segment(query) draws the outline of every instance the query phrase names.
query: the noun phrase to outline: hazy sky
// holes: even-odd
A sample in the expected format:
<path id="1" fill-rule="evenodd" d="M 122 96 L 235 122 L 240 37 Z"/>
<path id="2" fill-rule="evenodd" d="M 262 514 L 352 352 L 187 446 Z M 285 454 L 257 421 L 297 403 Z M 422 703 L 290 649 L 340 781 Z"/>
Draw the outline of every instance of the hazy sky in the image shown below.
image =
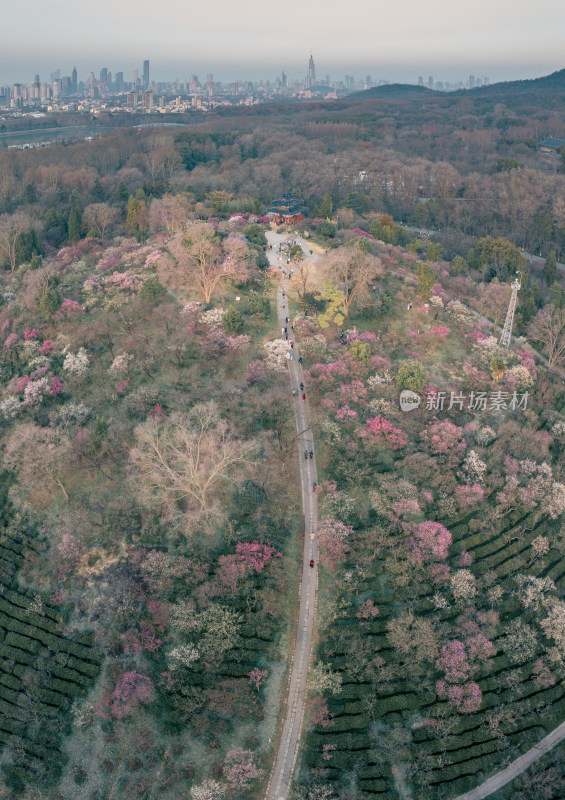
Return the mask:
<path id="1" fill-rule="evenodd" d="M 133 67 L 141 70 L 143 58 L 151 60 L 151 77 L 157 80 L 185 78 L 191 73 L 214 73 L 215 79 L 274 77 L 283 67 L 289 77 L 303 78 L 310 50 L 314 54 L 318 76 L 337 78 L 347 74 L 416 81 L 419 74 L 444 79 L 465 79 L 469 74 L 488 75 L 493 80 L 539 76 L 564 67 L 565 3 L 560 0 L 418 0 L 378 3 L 373 0 L 286 0 L 271 2 L 252 0 L 219 0 L 197 3 L 185 0 L 98 0 L 87 4 L 78 0 L 23 0 L 23 3 L 3 2 L 0 56 L 0 83 L 27 82 L 38 72 L 45 81 L 56 68 L 68 75 L 76 63 L 80 78 L 105 67 L 130 79 Z"/>

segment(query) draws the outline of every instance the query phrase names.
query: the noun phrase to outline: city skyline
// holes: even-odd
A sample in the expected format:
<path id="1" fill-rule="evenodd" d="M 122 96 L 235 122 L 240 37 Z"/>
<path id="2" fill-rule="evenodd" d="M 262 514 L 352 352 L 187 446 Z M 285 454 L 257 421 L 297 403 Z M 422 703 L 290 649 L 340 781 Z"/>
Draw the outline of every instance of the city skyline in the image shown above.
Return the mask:
<path id="1" fill-rule="evenodd" d="M 0 86 L 24 85 L 33 83 L 39 77 L 41 83 L 52 83 L 54 79 L 73 75 L 76 69 L 78 83 L 89 84 L 92 75 L 96 82 L 105 83 L 105 74 L 114 78 L 119 75 L 127 85 L 136 78 L 141 89 L 153 84 L 189 82 L 194 75 L 204 84 L 208 75 L 213 74 L 215 80 L 221 83 L 242 82 L 274 82 L 284 74 L 289 83 L 300 81 L 310 82 L 309 65 L 310 52 L 302 65 L 273 69 L 256 67 L 249 74 L 222 69 L 218 71 L 205 64 L 198 68 L 187 67 L 180 73 L 168 72 L 164 65 L 145 58 L 140 58 L 138 66 L 111 62 L 114 66 L 104 66 L 87 62 L 81 67 L 81 60 L 72 63 L 72 68 L 63 68 L 59 64 L 45 64 L 42 71 L 38 68 L 29 74 L 19 75 L 11 81 L 0 70 Z M 350 76 L 356 81 L 363 82 L 368 76 L 374 85 L 380 82 L 392 83 L 421 84 L 425 74 L 424 86 L 428 86 L 428 76 L 434 76 L 434 88 L 441 88 L 445 85 L 452 88 L 459 84 L 469 87 L 469 77 L 477 76 L 479 86 L 484 76 L 489 75 L 488 82 L 492 83 L 509 80 L 518 80 L 542 77 L 564 67 L 560 65 L 537 69 L 521 67 L 502 69 L 487 65 L 475 64 L 450 73 L 432 66 L 421 65 L 414 67 L 374 69 L 364 66 L 325 69 L 323 64 L 318 67 L 318 82 L 324 83 L 329 76 L 332 84 L 342 82 Z"/>
<path id="2" fill-rule="evenodd" d="M 81 74 L 104 67 L 127 74 L 137 67 L 141 76 L 144 59 L 151 60 L 154 80 L 182 80 L 192 73 L 214 72 L 220 80 L 274 78 L 283 68 L 290 78 L 304 78 L 304 65 L 313 51 L 320 74 L 371 74 L 388 80 L 415 81 L 420 73 L 438 74 L 444 80 L 462 80 L 470 74 L 488 74 L 492 81 L 537 77 L 563 67 L 561 31 L 565 22 L 565 7 L 557 7 L 554 0 L 539 0 L 535 8 L 524 2 L 478 0 L 466 10 L 440 0 L 429 0 L 424 4 L 409 0 L 400 7 L 376 7 L 367 0 L 351 0 L 346 9 L 313 0 L 306 5 L 288 0 L 282 15 L 280 9 L 263 7 L 260 14 L 249 0 L 234 5 L 223 0 L 198 9 L 198 14 L 178 0 L 162 0 L 157 11 L 149 0 L 137 0 L 134 14 L 130 7 L 99 0 L 95 14 L 69 0 L 58 0 L 56 12 L 46 15 L 43 0 L 27 0 L 25 17 L 13 3 L 4 10 L 3 28 L 11 34 L 4 40 L 0 60 L 0 81 L 7 84 L 31 79 L 37 73 L 45 75 L 57 68 L 68 75 L 75 64 Z"/>

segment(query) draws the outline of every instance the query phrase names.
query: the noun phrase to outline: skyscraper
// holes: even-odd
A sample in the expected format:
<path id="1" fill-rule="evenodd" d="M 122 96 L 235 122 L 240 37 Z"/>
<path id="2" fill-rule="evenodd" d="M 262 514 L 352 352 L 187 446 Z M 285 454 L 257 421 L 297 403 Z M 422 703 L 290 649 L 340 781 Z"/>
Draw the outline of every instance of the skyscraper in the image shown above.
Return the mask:
<path id="1" fill-rule="evenodd" d="M 315 66 L 312 54 L 311 53 L 309 60 L 308 69 L 307 88 L 309 88 L 316 84 Z"/>
<path id="2" fill-rule="evenodd" d="M 117 92 L 121 92 L 123 89 L 124 82 L 123 77 L 123 71 L 122 73 L 121 71 L 116 73 L 115 87 Z"/>
<path id="3" fill-rule="evenodd" d="M 150 63 L 148 59 L 143 62 L 143 85 L 146 89 L 149 85 L 150 77 Z"/>
<path id="4" fill-rule="evenodd" d="M 72 72 L 71 79 L 71 92 L 72 92 L 76 93 L 78 88 L 77 77 L 77 72 L 76 67 L 74 67 Z"/>
<path id="5" fill-rule="evenodd" d="M 108 69 L 103 67 L 100 71 L 100 82 L 106 85 L 108 81 Z"/>
<path id="6" fill-rule="evenodd" d="M 133 70 L 132 81 L 134 91 L 135 89 L 136 91 L 139 83 L 138 72 L 137 68 Z"/>

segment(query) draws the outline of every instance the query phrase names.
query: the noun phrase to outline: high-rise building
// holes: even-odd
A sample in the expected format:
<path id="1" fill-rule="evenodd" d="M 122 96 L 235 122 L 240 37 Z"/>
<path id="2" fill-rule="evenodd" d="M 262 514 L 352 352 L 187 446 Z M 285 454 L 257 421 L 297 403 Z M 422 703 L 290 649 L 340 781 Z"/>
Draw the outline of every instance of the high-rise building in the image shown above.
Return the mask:
<path id="1" fill-rule="evenodd" d="M 148 59 L 143 62 L 143 85 L 145 89 L 149 86 L 150 78 L 150 63 Z"/>
<path id="2" fill-rule="evenodd" d="M 117 92 L 119 92 L 123 91 L 124 85 L 123 72 L 117 72 L 116 75 L 115 84 L 115 88 Z"/>
<path id="3" fill-rule="evenodd" d="M 72 72 L 71 79 L 71 87 L 70 91 L 74 93 L 76 93 L 78 88 L 77 76 L 77 72 L 76 67 L 74 67 Z"/>
<path id="4" fill-rule="evenodd" d="M 428 88 L 433 89 L 434 87 L 434 81 L 433 76 L 430 75 L 428 78 Z"/>
<path id="5" fill-rule="evenodd" d="M 424 80 L 423 76 L 419 76 L 418 79 L 418 86 L 424 86 Z"/>
<path id="6" fill-rule="evenodd" d="M 136 67 L 133 71 L 132 77 L 133 89 L 137 91 L 138 83 L 139 83 L 138 72 L 138 71 Z"/>
<path id="7" fill-rule="evenodd" d="M 100 82 L 106 85 L 108 81 L 108 69 L 103 67 L 100 71 Z"/>
<path id="8" fill-rule="evenodd" d="M 126 103 L 127 107 L 132 108 L 136 108 L 138 100 L 137 93 L 134 89 L 133 91 L 127 92 L 126 97 Z"/>
<path id="9" fill-rule="evenodd" d="M 475 87 L 475 77 L 474 75 L 470 75 L 469 78 L 469 88 L 471 88 L 471 89 Z"/>
<path id="10" fill-rule="evenodd" d="M 315 65 L 312 54 L 311 54 L 309 59 L 308 68 L 308 74 L 306 82 L 306 88 L 309 88 L 315 85 L 316 82 Z"/>
<path id="11" fill-rule="evenodd" d="M 153 106 L 153 94 L 150 90 L 146 90 L 148 91 L 143 92 L 142 99 L 142 104 L 143 108 L 147 109 L 151 109 Z"/>

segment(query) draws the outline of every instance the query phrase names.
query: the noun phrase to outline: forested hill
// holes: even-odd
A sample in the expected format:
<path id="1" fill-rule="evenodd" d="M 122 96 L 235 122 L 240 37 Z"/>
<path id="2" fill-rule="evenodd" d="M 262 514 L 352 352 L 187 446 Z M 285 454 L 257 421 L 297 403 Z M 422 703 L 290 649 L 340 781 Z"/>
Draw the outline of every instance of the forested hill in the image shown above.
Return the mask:
<path id="1" fill-rule="evenodd" d="M 378 86 L 352 94 L 346 99 L 362 99 L 402 97 L 409 97 L 414 95 L 421 96 L 427 94 L 432 94 L 432 90 L 425 87 L 411 84 L 405 84 L 395 83 L 387 85 Z"/>
<path id="2" fill-rule="evenodd" d="M 554 98 L 565 93 L 565 68 L 549 75 L 533 79 L 510 81 L 496 83 L 471 89 L 463 89 L 453 92 L 433 91 L 423 86 L 408 84 L 393 84 L 375 87 L 352 94 L 347 97 L 334 102 L 333 106 L 341 108 L 357 105 L 361 102 L 377 100 L 386 101 L 391 100 L 395 101 L 402 100 L 409 102 L 432 101 L 440 102 L 446 99 L 460 97 L 472 98 L 477 100 L 497 97 L 503 100 L 507 96 L 523 95 L 525 99 L 535 97 L 541 99 Z"/>
<path id="3" fill-rule="evenodd" d="M 548 91 L 561 93 L 565 91 L 565 68 L 552 73 L 549 75 L 538 78 L 495 83 L 487 86 L 477 87 L 471 90 L 460 90 L 454 93 L 458 95 L 465 94 L 475 96 L 483 95 L 504 94 L 528 93 L 541 91 L 542 92 Z"/>

